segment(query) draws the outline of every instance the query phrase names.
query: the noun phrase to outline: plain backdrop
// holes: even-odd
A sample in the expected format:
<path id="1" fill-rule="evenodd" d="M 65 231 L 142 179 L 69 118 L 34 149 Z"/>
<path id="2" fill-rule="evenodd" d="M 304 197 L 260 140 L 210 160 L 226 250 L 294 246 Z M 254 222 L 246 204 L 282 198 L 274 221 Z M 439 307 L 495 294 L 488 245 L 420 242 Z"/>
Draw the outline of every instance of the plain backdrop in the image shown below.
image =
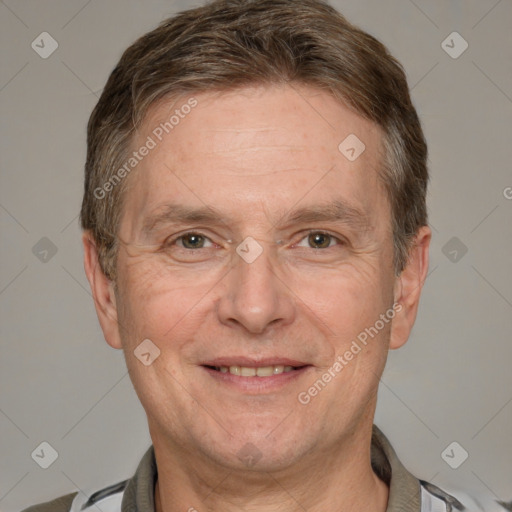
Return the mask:
<path id="1" fill-rule="evenodd" d="M 0 257 L 1 358 L 0 383 L 0 511 L 10 512 L 78 489 L 87 494 L 131 476 L 149 443 L 145 414 L 132 388 L 121 352 L 107 347 L 99 327 L 83 268 L 78 217 L 82 191 L 86 122 L 108 76 L 123 51 L 135 39 L 175 12 L 200 4 L 188 1 L 84 0 L 7 0 L 0 2 L 2 59 L 0 85 L 1 112 Z M 512 3 L 508 0 L 340 0 L 332 2 L 347 18 L 383 41 L 404 66 L 429 144 L 431 181 L 428 203 L 433 236 L 430 273 L 425 286 L 417 322 L 407 346 L 391 353 L 381 386 L 376 422 L 390 439 L 405 466 L 417 476 L 451 490 L 459 488 L 503 500 L 512 500 L 512 339 L 512 182 L 511 159 L 512 107 Z M 45 441 L 59 454 L 49 469 L 40 468 L 31 455 Z M 455 457 L 469 456 L 457 469 L 452 469 L 442 457 L 443 450 L 456 441 Z M 30 46 L 44 38 L 46 51 L 59 44 L 53 54 L 42 59 L 43 48 Z"/>

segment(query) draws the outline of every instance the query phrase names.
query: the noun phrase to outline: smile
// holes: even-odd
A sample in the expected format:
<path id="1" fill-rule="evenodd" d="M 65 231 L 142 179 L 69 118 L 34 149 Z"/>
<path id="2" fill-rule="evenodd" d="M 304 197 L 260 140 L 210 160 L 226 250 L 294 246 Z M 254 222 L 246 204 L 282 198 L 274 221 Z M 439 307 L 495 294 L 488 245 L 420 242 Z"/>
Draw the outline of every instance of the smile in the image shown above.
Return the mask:
<path id="1" fill-rule="evenodd" d="M 301 367 L 295 367 L 288 365 L 276 365 L 253 367 L 232 365 L 234 366 L 206 366 L 209 368 L 222 373 L 228 373 L 232 375 L 243 377 L 269 377 L 293 371 L 298 369 Z"/>
<path id="2" fill-rule="evenodd" d="M 229 357 L 207 362 L 200 366 L 207 372 L 217 385 L 248 394 L 257 395 L 277 392 L 301 378 L 314 367 L 304 362 L 287 359 L 275 358 L 257 361 L 242 357 L 238 358 Z"/>

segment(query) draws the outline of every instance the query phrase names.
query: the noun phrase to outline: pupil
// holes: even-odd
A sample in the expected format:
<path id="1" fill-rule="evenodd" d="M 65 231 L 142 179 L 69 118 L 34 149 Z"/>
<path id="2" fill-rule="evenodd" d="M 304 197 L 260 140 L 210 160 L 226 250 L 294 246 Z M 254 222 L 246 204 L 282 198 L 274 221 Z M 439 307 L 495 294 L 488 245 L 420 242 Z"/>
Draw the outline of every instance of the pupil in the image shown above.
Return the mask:
<path id="1" fill-rule="evenodd" d="M 318 234 L 314 234 L 310 235 L 310 242 L 315 245 L 319 245 L 322 247 L 327 247 L 329 244 L 329 235 L 322 234 L 320 233 L 316 233 Z M 323 241 L 325 243 L 322 243 L 322 239 Z"/>
<path id="2" fill-rule="evenodd" d="M 185 246 L 190 245 L 195 248 L 196 247 L 200 244 L 202 237 L 201 235 L 197 235 L 193 234 L 191 235 L 187 235 L 184 240 L 186 241 Z"/>

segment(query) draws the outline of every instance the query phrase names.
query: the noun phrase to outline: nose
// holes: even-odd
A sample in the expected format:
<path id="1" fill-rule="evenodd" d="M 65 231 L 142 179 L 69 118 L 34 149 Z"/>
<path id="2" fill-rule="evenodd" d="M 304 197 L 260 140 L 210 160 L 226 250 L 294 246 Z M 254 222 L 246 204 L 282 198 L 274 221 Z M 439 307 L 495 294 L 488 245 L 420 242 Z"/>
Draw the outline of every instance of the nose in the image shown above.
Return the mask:
<path id="1" fill-rule="evenodd" d="M 295 304 L 293 296 L 285 277 L 280 274 L 275 255 L 267 245 L 255 260 L 245 259 L 238 254 L 234 255 L 233 267 L 224 280 L 224 288 L 218 304 L 217 314 L 221 323 L 233 326 L 239 326 L 254 334 L 260 334 L 268 330 L 270 326 L 285 325 L 292 323 L 295 317 Z"/>

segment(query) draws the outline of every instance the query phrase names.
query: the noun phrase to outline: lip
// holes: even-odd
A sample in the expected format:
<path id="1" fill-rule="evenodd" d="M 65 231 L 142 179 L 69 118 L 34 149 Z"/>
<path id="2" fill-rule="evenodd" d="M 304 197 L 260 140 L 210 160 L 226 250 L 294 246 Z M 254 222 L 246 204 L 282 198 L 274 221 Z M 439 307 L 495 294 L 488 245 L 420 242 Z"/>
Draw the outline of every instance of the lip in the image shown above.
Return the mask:
<path id="1" fill-rule="evenodd" d="M 257 367 L 280 365 L 297 367 L 310 366 L 310 364 L 306 362 L 287 358 L 279 357 L 252 358 L 245 356 L 232 356 L 228 357 L 221 357 L 210 360 L 200 364 L 203 366 L 234 366 Z"/>

